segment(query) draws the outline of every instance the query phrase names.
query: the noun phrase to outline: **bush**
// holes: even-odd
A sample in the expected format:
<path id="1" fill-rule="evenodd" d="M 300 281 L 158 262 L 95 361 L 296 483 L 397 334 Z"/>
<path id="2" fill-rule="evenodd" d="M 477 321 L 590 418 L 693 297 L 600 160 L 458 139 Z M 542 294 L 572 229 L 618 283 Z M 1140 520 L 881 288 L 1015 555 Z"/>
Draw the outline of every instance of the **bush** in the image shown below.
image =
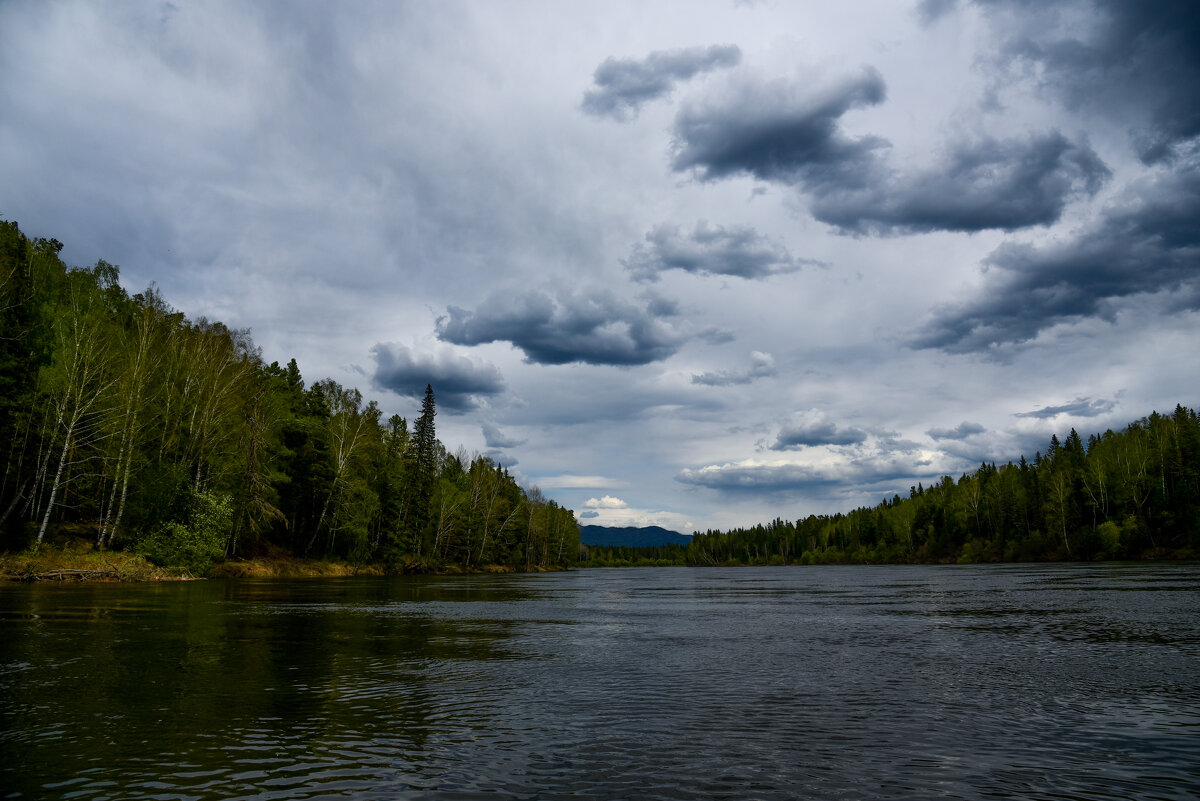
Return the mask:
<path id="1" fill-rule="evenodd" d="M 188 504 L 188 520 L 186 525 L 177 521 L 167 521 L 139 540 L 134 550 L 158 565 L 181 569 L 194 576 L 204 575 L 223 554 L 232 525 L 233 513 L 231 496 L 200 491 L 192 495 Z"/>
<path id="2" fill-rule="evenodd" d="M 996 561 L 991 551 L 990 543 L 980 538 L 976 538 L 968 541 L 963 545 L 960 555 L 956 561 L 960 564 L 973 564 Z"/>

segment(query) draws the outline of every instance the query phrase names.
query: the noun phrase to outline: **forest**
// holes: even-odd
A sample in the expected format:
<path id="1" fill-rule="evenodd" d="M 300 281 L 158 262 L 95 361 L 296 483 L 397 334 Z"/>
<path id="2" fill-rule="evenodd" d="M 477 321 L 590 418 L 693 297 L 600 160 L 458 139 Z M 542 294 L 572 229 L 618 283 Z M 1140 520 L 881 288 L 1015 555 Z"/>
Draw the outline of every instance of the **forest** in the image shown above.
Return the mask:
<path id="1" fill-rule="evenodd" d="M 0 221 L 0 447 L 4 448 L 0 496 L 0 552 L 39 548 L 43 543 L 86 538 L 98 549 L 135 551 L 153 561 L 199 575 L 223 558 L 270 553 L 381 564 L 398 571 L 502 567 L 523 570 L 565 566 L 578 558 L 579 531 L 572 511 L 544 498 L 536 488 L 525 489 L 490 458 L 449 452 L 436 436 L 436 395 L 427 385 L 420 415 L 412 423 L 396 414 L 385 419 L 377 403 L 328 378 L 306 384 L 296 362 L 266 364 L 248 333 L 202 318 L 192 320 L 170 306 L 153 287 L 132 295 L 120 286 L 118 268 L 102 260 L 90 268 L 68 268 L 60 258 L 61 242 L 24 236 L 15 222 Z"/>
<path id="2" fill-rule="evenodd" d="M 586 565 L 685 564 L 689 565 L 986 562 L 1200 558 L 1200 421 L 1195 410 L 1178 405 L 1171 414 L 1153 413 L 1118 432 L 1110 430 L 1090 435 L 1085 442 L 1074 428 L 1061 440 L 1053 434 L 1045 452 L 999 466 L 989 462 L 955 480 L 949 475 L 928 487 L 913 485 L 907 497 L 894 496 L 874 506 L 831 515 L 812 515 L 794 522 L 778 518 L 762 526 L 696 534 L 690 544 L 635 549 L 582 546 Z"/>
<path id="3" fill-rule="evenodd" d="M 1200 557 L 1200 419 L 1184 405 L 1084 439 L 1075 431 L 1051 438 L 1044 452 L 1001 465 L 992 463 L 853 511 L 696 534 L 689 544 L 646 548 L 582 546 L 574 513 L 517 481 L 488 457 L 449 452 L 436 436 L 436 395 L 429 385 L 416 420 L 383 415 L 377 403 L 328 378 L 306 384 L 296 362 L 266 364 L 248 332 L 174 310 L 153 287 L 131 296 L 120 284 L 118 268 L 102 260 L 90 268 L 67 268 L 57 240 L 25 237 L 15 222 L 0 221 L 0 447 L 4 448 L 0 495 L 0 553 L 39 548 L 43 543 L 87 540 L 95 549 L 137 552 L 157 564 L 200 575 L 219 560 L 273 554 L 379 565 L 394 571 L 661 564 L 698 565 L 1029 561 Z"/>

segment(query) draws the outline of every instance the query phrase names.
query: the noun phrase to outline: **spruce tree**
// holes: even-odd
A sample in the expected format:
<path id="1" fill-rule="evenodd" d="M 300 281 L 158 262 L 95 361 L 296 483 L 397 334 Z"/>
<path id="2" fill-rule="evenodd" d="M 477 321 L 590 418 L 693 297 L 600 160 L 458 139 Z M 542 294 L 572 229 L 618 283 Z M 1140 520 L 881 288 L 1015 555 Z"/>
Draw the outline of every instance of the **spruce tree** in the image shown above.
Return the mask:
<path id="1" fill-rule="evenodd" d="M 437 443 L 434 419 L 436 415 L 436 404 L 432 386 L 427 384 L 420 417 L 416 421 L 413 434 L 414 472 L 412 479 L 413 504 L 412 511 L 413 527 L 418 535 L 422 534 L 429 519 L 430 502 L 437 476 Z"/>

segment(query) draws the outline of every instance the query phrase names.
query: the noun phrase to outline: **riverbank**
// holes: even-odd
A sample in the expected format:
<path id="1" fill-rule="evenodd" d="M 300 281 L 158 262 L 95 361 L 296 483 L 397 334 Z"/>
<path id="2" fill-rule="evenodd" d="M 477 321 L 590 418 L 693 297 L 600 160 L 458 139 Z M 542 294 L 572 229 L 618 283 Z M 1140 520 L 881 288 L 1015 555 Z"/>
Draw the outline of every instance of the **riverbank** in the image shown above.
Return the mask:
<path id="1" fill-rule="evenodd" d="M 0 581 L 34 582 L 43 581 L 132 582 L 180 581 L 191 579 L 185 573 L 154 565 L 140 555 L 116 551 L 88 552 L 45 546 L 35 551 L 0 554 Z"/>
<path id="2" fill-rule="evenodd" d="M 98 551 L 76 544 L 63 546 L 44 545 L 36 551 L 0 554 L 0 581 L 31 582 L 51 581 L 68 582 L 149 582 L 194 580 L 203 578 L 226 579 L 249 578 L 333 578 L 403 574 L 501 574 L 523 572 L 510 566 L 493 564 L 468 567 L 456 564 L 438 565 L 417 560 L 391 565 L 380 563 L 356 564 L 338 560 L 298 558 L 282 552 L 246 559 L 237 558 L 218 562 L 202 576 L 190 576 L 183 570 L 155 565 L 141 555 L 120 551 Z M 532 572 L 547 572 L 536 568 Z"/>

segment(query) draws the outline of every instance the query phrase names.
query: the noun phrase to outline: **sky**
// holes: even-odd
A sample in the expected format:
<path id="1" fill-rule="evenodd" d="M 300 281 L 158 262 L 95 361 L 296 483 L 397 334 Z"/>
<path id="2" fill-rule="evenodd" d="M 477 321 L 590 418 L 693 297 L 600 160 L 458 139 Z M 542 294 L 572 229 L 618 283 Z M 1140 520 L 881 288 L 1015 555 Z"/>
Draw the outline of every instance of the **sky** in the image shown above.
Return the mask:
<path id="1" fill-rule="evenodd" d="M 1152 411 L 1198 406 L 1200 300 L 1200 6 L 1190 2 L 895 0 L 833 2 L 98 2 L 0 1 L 0 219 L 15 220 L 27 235 L 58 238 L 68 265 L 117 264 L 130 292 L 155 284 L 178 310 L 250 329 L 267 362 L 296 359 L 308 383 L 329 376 L 413 421 L 427 382 L 436 390 L 438 435 L 451 451 L 486 454 L 590 524 L 663 526 L 686 533 L 849 510 L 979 466 L 1044 451 L 1051 434 L 1114 431 Z"/>

